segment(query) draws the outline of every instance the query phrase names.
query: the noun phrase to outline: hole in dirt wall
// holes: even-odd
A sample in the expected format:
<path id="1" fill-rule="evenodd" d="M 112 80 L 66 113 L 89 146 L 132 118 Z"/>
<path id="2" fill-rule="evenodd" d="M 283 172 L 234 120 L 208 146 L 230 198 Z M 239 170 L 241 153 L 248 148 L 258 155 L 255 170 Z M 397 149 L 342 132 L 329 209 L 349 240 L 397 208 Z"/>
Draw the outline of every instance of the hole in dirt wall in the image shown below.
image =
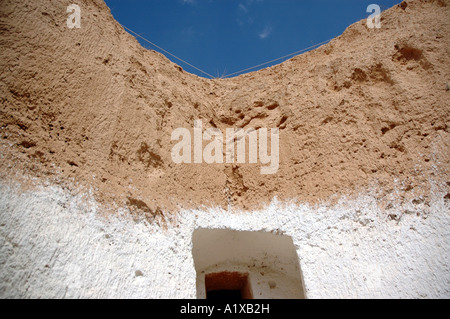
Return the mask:
<path id="1" fill-rule="evenodd" d="M 193 234 L 193 256 L 197 277 L 197 298 L 206 299 L 211 290 L 211 278 L 214 278 L 214 286 L 226 288 L 229 283 L 220 281 L 220 278 L 229 278 L 219 274 L 245 274 L 247 291 L 245 296 L 251 296 L 255 299 L 300 299 L 305 298 L 303 282 L 298 255 L 291 237 L 283 235 L 277 235 L 265 232 L 237 231 L 225 229 L 196 229 Z"/>

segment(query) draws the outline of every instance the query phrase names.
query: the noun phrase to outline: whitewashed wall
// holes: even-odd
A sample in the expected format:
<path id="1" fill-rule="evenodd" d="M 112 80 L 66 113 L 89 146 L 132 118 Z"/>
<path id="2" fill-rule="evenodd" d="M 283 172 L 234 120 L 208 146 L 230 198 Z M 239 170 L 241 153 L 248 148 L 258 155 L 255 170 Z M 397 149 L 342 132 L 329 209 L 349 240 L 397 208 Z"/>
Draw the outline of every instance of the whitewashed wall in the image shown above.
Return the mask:
<path id="1" fill-rule="evenodd" d="M 292 236 L 302 270 L 306 296 L 314 298 L 450 298 L 450 229 L 449 206 L 437 190 L 429 207 L 422 204 L 405 207 L 395 207 L 388 212 L 380 210 L 374 198 L 368 195 L 354 200 L 344 200 L 333 206 L 324 205 L 317 207 L 286 205 L 275 202 L 264 210 L 249 214 L 231 213 L 224 211 L 185 211 L 176 216 L 176 222 L 166 230 L 141 222 L 134 222 L 124 213 L 118 212 L 117 216 L 103 218 L 92 198 L 72 195 L 58 187 L 44 186 L 38 191 L 21 191 L 18 186 L 1 182 L 0 187 L 0 298 L 197 298 L 196 274 L 192 252 L 192 235 L 195 229 L 203 228 L 274 232 Z"/>

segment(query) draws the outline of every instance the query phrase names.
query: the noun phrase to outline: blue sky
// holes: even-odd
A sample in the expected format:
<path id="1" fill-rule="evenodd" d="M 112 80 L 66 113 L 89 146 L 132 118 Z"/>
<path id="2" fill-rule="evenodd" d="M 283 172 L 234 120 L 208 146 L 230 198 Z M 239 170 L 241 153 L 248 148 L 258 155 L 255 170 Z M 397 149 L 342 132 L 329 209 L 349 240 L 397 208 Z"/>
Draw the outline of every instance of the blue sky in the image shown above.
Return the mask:
<path id="1" fill-rule="evenodd" d="M 105 0 L 116 20 L 157 45 L 215 77 L 226 75 L 290 54 L 333 38 L 339 35 L 351 24 L 367 17 L 371 14 L 366 12 L 368 5 L 377 3 L 383 11 L 401 2 L 397 0 Z M 170 59 L 181 66 L 187 71 L 203 77 L 209 77 L 163 52 Z M 161 51 L 141 39 L 137 38 L 145 48 Z"/>

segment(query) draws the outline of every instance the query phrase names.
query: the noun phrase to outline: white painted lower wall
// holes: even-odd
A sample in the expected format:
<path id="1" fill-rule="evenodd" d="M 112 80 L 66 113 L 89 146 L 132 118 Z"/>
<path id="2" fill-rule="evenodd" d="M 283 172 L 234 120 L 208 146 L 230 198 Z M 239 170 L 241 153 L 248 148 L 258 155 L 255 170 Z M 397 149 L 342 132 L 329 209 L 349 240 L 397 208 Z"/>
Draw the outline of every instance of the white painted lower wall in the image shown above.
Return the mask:
<path id="1" fill-rule="evenodd" d="M 176 222 L 166 230 L 141 222 L 135 222 L 123 212 L 105 219 L 92 198 L 71 195 L 63 189 L 52 186 L 44 186 L 38 191 L 21 191 L 18 185 L 0 182 L 0 298 L 197 298 L 197 275 L 192 250 L 192 237 L 195 229 L 227 229 L 243 231 L 259 231 L 283 234 L 292 237 L 303 276 L 306 298 L 450 298 L 450 227 L 449 208 L 441 193 L 435 192 L 429 206 L 395 207 L 388 212 L 379 209 L 375 198 L 368 195 L 351 200 L 342 199 L 339 204 L 314 207 L 303 205 L 286 206 L 276 202 L 266 209 L 248 214 L 232 213 L 221 210 L 182 212 L 175 217 Z M 397 220 L 387 217 L 394 212 Z"/>

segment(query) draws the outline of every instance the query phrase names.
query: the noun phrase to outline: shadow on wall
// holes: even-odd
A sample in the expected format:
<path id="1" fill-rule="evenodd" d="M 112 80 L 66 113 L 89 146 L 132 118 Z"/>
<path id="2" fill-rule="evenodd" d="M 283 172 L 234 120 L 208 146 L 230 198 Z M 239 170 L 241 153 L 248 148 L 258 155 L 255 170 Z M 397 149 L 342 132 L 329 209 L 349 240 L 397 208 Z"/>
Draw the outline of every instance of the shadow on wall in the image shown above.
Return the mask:
<path id="1" fill-rule="evenodd" d="M 291 237 L 264 232 L 237 231 L 222 229 L 198 229 L 193 232 L 193 256 L 197 277 L 197 299 L 304 299 L 305 295 L 302 275 L 298 256 L 293 241 Z"/>

